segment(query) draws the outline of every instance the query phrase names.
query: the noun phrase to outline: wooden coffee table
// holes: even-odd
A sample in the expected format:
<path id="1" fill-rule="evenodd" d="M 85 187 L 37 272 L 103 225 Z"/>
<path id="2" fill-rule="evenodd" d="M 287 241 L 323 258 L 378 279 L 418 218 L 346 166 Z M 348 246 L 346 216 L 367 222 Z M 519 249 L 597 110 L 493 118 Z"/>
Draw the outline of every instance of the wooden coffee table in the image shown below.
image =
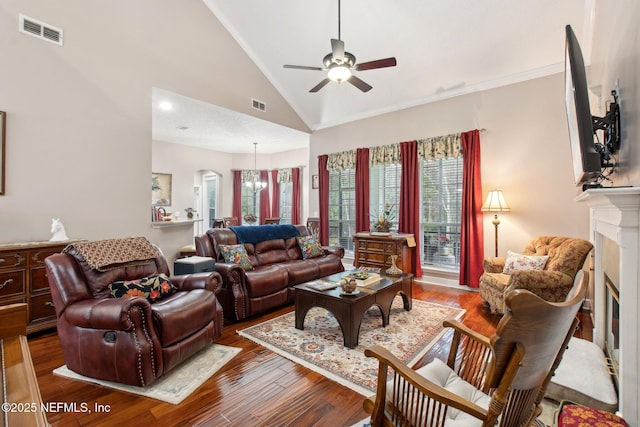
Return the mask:
<path id="1" fill-rule="evenodd" d="M 295 327 L 300 330 L 304 330 L 304 320 L 308 311 L 313 307 L 322 307 L 333 313 L 340 326 L 343 333 L 345 347 L 354 348 L 358 345 L 359 330 L 364 313 L 372 306 L 376 306 L 381 310 L 383 327 L 388 326 L 391 307 L 394 298 L 399 293 L 403 300 L 404 309 L 409 312 L 412 307 L 412 290 L 413 274 L 404 274 L 400 276 L 382 276 L 380 282 L 364 287 L 357 287 L 358 293 L 351 295 L 345 295 L 340 287 L 324 291 L 319 291 L 302 284 L 294 286 L 295 290 Z M 348 271 L 323 278 L 319 281 L 338 282 L 342 276 L 349 274 Z"/>

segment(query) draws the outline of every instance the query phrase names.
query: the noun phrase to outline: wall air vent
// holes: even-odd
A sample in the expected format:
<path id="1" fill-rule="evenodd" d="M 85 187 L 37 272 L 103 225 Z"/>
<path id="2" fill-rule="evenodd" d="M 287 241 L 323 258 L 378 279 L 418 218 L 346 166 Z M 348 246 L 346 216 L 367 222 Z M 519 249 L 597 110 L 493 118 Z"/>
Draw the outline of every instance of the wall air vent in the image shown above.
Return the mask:
<path id="1" fill-rule="evenodd" d="M 19 28 L 20 32 L 54 43 L 61 46 L 63 45 L 63 31 L 50 25 L 26 16 L 21 14 L 19 16 Z"/>
<path id="2" fill-rule="evenodd" d="M 266 105 L 264 102 L 254 99 L 252 99 L 252 108 L 265 112 L 266 112 Z"/>

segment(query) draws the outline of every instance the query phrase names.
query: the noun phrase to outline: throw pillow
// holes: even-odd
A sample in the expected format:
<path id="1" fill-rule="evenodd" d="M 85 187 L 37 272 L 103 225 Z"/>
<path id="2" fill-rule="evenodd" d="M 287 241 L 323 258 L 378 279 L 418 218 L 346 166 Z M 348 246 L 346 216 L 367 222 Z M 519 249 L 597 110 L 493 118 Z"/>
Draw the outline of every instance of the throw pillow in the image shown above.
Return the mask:
<path id="1" fill-rule="evenodd" d="M 508 251 L 508 254 L 503 271 L 504 274 L 511 274 L 517 270 L 543 270 L 549 257 L 547 255 L 543 256 L 524 255 L 510 251 Z"/>
<path id="2" fill-rule="evenodd" d="M 322 256 L 324 254 L 324 250 L 318 241 L 314 236 L 301 236 L 297 238 L 299 246 L 301 250 L 303 259 L 305 259 Z"/>
<path id="3" fill-rule="evenodd" d="M 134 280 L 124 281 L 118 281 L 114 282 L 109 285 L 110 292 L 112 297 L 117 298 L 124 297 L 129 298 L 137 296 L 141 296 L 146 298 L 151 303 L 161 300 L 177 292 L 178 289 L 165 274 L 158 274 Z"/>
<path id="4" fill-rule="evenodd" d="M 219 245 L 220 251 L 224 259 L 226 264 L 238 264 L 246 271 L 252 270 L 253 268 L 243 244 L 239 244 L 235 245 Z"/>

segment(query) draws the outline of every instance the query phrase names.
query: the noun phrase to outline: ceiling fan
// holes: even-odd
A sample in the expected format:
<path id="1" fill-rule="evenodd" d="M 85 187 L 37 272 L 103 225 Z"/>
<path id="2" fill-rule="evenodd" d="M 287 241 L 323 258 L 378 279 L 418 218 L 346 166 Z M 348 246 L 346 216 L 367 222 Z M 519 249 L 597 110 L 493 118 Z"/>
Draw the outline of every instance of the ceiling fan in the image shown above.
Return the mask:
<path id="1" fill-rule="evenodd" d="M 352 71 L 362 71 L 396 66 L 397 62 L 395 57 L 386 58 L 357 64 L 356 57 L 352 54 L 344 50 L 344 43 L 340 37 L 340 0 L 338 0 L 338 39 L 331 39 L 331 43 L 332 51 L 324 57 L 323 61 L 324 67 L 303 66 L 293 65 L 284 65 L 285 68 L 320 71 L 328 71 L 327 77 L 309 91 L 313 93 L 317 92 L 331 81 L 340 82 L 347 81 L 362 91 L 367 93 L 373 87 L 354 75 Z"/>

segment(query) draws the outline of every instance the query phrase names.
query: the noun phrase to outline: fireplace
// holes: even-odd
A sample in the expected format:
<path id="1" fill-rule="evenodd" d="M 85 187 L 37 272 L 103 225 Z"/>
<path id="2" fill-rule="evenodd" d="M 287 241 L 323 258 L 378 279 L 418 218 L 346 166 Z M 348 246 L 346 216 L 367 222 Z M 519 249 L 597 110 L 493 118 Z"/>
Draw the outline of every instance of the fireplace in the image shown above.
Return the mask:
<path id="1" fill-rule="evenodd" d="M 638 345 L 638 332 L 640 328 L 640 187 L 620 187 L 590 189 L 583 192 L 575 199 L 579 202 L 585 202 L 589 205 L 590 225 L 590 238 L 594 246 L 594 264 L 593 305 L 592 310 L 594 323 L 593 340 L 608 356 L 618 392 L 619 411 L 631 427 L 640 427 L 640 400 L 639 385 L 640 355 Z"/>
<path id="2" fill-rule="evenodd" d="M 605 319 L 604 350 L 607 357 L 607 363 L 617 391 L 619 387 L 619 368 L 620 346 L 620 305 L 619 292 L 616 285 L 606 273 L 604 274 L 605 292 Z"/>

